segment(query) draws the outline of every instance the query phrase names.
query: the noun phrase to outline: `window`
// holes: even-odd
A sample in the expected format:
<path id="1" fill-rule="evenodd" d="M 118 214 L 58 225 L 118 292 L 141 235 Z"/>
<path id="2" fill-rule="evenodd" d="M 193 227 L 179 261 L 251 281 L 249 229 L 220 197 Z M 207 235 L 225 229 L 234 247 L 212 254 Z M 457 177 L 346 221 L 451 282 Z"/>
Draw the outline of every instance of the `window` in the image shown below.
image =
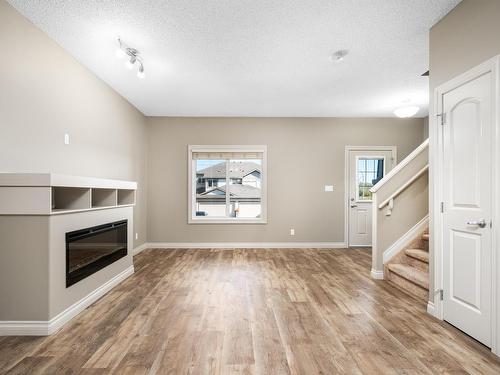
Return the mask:
<path id="1" fill-rule="evenodd" d="M 383 178 L 384 174 L 384 158 L 377 157 L 371 158 L 362 157 L 357 159 L 356 169 L 357 177 L 357 201 L 372 201 L 372 194 L 369 189 L 374 186 L 379 180 Z"/>
<path id="2" fill-rule="evenodd" d="M 267 161 L 267 146 L 189 146 L 189 176 L 190 180 L 189 189 L 189 223 L 267 223 L 267 183 L 266 179 Z"/>

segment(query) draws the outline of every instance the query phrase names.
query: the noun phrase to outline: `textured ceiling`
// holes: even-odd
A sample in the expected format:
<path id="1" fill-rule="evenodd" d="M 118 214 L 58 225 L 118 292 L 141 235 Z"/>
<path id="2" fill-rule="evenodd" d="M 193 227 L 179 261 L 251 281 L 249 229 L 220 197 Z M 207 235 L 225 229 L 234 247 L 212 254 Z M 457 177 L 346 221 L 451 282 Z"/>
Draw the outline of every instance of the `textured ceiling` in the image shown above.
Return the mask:
<path id="1" fill-rule="evenodd" d="M 303 116 L 380 117 L 393 116 L 392 111 L 406 100 L 423 107 L 417 116 L 426 116 L 428 101 L 428 79 L 420 76 L 428 67 L 428 29 L 457 4 L 459 0 L 179 0 L 166 1 L 102 0 L 7 0 L 18 10 L 146 115 L 185 116 Z M 128 44 L 140 50 L 145 60 L 146 78 L 141 81 L 115 57 L 116 39 L 119 35 Z M 329 56 L 338 49 L 347 49 L 351 52 L 341 63 L 333 63 Z"/>

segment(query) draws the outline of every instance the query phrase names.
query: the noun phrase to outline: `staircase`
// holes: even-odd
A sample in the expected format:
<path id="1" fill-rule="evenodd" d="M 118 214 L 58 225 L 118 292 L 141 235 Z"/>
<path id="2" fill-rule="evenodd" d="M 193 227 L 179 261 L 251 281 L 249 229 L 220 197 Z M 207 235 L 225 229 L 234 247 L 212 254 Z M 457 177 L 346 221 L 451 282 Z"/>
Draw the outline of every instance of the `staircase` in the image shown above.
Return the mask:
<path id="1" fill-rule="evenodd" d="M 384 264 L 386 279 L 404 291 L 416 297 L 426 303 L 428 299 L 429 281 L 429 239 L 428 228 L 426 231 L 418 235 L 408 246 L 393 257 L 385 266 Z"/>

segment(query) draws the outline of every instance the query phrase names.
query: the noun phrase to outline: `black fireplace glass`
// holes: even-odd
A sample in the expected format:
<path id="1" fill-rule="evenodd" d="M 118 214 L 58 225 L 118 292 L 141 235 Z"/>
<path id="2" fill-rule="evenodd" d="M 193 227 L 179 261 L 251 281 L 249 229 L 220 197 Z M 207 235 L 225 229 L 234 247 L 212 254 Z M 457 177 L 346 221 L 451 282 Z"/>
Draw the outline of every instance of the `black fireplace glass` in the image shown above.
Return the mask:
<path id="1" fill-rule="evenodd" d="M 110 264 L 127 255 L 127 220 L 124 220 L 70 232 L 66 234 L 66 288 L 96 272 Z"/>

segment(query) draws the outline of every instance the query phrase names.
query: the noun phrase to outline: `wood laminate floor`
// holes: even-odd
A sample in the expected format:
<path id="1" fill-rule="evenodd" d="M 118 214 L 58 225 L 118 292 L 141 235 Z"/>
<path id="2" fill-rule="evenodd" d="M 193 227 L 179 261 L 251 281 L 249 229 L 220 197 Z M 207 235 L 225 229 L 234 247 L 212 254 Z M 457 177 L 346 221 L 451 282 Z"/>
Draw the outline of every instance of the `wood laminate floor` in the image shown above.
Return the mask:
<path id="1" fill-rule="evenodd" d="M 55 335 L 48 337 L 0 337 L 0 373 L 21 374 L 303 374 L 500 374 L 500 361 L 481 345 L 449 325 L 427 315 L 423 305 L 386 282 L 372 280 L 369 275 L 371 256 L 368 250 L 355 249 L 347 250 L 283 249 L 203 250 L 148 250 L 135 257 L 136 273 L 86 310 Z"/>

